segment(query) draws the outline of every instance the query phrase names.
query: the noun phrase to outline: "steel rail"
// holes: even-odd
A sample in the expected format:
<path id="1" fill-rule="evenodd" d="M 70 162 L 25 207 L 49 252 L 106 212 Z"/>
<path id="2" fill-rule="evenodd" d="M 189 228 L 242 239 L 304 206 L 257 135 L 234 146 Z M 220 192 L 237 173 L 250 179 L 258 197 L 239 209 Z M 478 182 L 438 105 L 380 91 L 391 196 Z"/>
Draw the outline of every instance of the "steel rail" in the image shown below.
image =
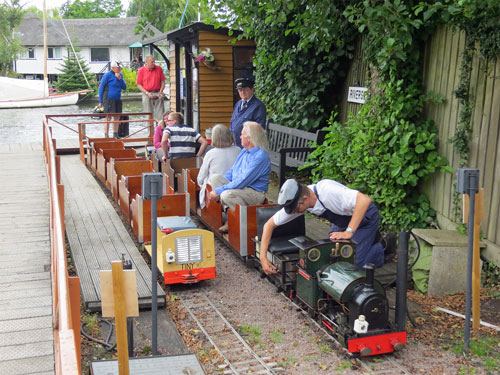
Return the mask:
<path id="1" fill-rule="evenodd" d="M 271 367 L 263 361 L 261 357 L 254 352 L 253 350 L 217 308 L 213 304 L 206 295 L 198 294 L 190 294 L 189 299 L 181 294 L 179 295 L 181 303 L 195 321 L 208 340 L 221 356 L 234 374 L 239 374 L 243 373 L 244 369 L 239 369 L 235 367 L 233 362 L 226 356 L 224 354 L 210 334 L 204 327 L 202 323 L 195 314 L 192 308 L 187 304 L 188 300 L 201 299 L 205 299 L 205 301 L 212 310 L 223 323 L 223 326 L 229 328 L 231 332 L 227 335 L 230 335 L 238 341 L 248 353 L 252 357 L 264 368 L 258 373 L 265 374 L 270 374 L 274 375 L 276 374 Z M 194 305 L 193 306 L 201 307 L 204 305 Z"/>

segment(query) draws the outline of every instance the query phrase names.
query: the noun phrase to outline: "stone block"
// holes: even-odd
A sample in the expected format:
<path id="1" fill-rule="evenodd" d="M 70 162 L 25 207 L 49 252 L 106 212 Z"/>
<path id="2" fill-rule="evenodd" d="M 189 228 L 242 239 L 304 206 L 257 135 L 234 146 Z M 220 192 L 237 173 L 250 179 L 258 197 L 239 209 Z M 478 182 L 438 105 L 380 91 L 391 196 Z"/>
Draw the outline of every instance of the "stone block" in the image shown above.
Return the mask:
<path id="1" fill-rule="evenodd" d="M 468 237 L 455 231 L 447 230 L 423 229 L 414 229 L 413 232 L 419 241 L 424 241 L 426 245 L 432 247 L 432 258 L 430 268 L 427 294 L 431 296 L 437 296 L 459 292 L 466 292 L 467 269 Z M 485 246 L 482 242 L 479 246 Z"/>

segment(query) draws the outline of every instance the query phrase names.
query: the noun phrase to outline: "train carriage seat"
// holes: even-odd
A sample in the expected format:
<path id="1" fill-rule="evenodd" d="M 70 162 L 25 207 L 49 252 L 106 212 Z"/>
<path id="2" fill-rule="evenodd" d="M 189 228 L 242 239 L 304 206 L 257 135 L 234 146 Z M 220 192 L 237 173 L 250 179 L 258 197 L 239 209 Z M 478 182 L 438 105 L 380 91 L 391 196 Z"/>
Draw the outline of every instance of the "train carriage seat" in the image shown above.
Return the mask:
<path id="1" fill-rule="evenodd" d="M 157 225 L 160 230 L 165 233 L 170 233 L 174 231 L 182 230 L 187 229 L 197 229 L 197 226 L 190 217 L 184 216 L 172 216 L 168 217 L 161 217 L 157 218 Z"/>
<path id="2" fill-rule="evenodd" d="M 285 254 L 298 252 L 298 247 L 289 242 L 290 239 L 300 236 L 305 236 L 305 218 L 303 214 L 293 220 L 281 226 L 276 227 L 273 232 L 268 249 L 268 251 L 274 254 Z M 270 217 L 271 217 L 282 207 L 278 206 L 268 206 L 266 207 L 260 207 L 256 209 L 257 223 L 257 228 L 258 242 L 260 242 L 262 235 L 264 225 Z"/>

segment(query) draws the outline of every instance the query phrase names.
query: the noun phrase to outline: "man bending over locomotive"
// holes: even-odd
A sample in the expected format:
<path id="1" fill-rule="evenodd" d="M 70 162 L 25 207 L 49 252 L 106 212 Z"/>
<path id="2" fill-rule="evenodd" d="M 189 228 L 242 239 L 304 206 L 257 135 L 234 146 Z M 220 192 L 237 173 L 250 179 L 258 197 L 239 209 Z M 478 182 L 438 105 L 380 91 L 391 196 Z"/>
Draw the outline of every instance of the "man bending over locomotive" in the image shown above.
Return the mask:
<path id="1" fill-rule="evenodd" d="M 272 274 L 277 272 L 275 268 L 267 258 L 268 245 L 274 228 L 290 221 L 296 217 L 307 212 L 326 219 L 332 223 L 329 237 L 332 241 L 337 240 L 352 240 L 356 242 L 356 266 L 361 269 L 366 263 L 371 263 L 378 267 L 383 265 L 384 261 L 383 247 L 381 243 L 374 243 L 377 234 L 380 218 L 378 210 L 367 195 L 347 187 L 333 180 L 322 180 L 315 184 L 307 186 L 301 185 L 294 179 L 289 179 L 281 186 L 277 203 L 284 207 L 271 217 L 264 226 L 261 241 L 260 259 L 263 270 L 266 274 Z"/>
<path id="2" fill-rule="evenodd" d="M 220 199 L 224 209 L 229 208 L 235 210 L 236 204 L 245 205 L 255 205 L 262 204 L 265 199 L 265 194 L 268 190 L 270 173 L 270 158 L 266 151 L 268 143 L 265 132 L 259 124 L 255 122 L 244 122 L 240 138 L 243 148 L 237 157 L 233 166 L 224 176 L 220 175 L 215 175 L 210 179 L 210 183 L 214 190 L 210 192 L 210 199 L 217 201 Z M 227 222 L 218 230 L 222 233 L 226 233 L 228 229 Z"/>

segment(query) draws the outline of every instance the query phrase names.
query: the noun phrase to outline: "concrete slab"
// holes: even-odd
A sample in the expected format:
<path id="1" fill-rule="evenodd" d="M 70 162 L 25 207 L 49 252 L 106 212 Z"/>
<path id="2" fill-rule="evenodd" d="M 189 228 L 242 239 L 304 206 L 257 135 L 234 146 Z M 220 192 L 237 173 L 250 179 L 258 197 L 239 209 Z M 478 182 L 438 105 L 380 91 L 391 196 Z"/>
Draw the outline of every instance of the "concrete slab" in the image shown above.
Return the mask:
<path id="1" fill-rule="evenodd" d="M 432 249 L 432 256 L 429 274 L 427 294 L 431 296 L 437 296 L 459 292 L 464 292 L 466 288 L 468 245 L 468 237 L 452 230 L 420 229 L 414 229 L 413 232 L 417 238 Z M 482 242 L 479 246 L 486 246 Z"/>
<path id="2" fill-rule="evenodd" d="M 184 374 L 199 375 L 204 374 L 203 370 L 194 354 L 189 354 L 185 355 L 165 356 L 160 356 L 148 358 L 138 358 L 130 359 L 129 363 L 130 369 L 130 373 L 136 375 L 173 375 Z M 117 360 L 112 361 L 104 361 L 92 362 L 92 373 L 95 375 L 119 375 Z"/>

